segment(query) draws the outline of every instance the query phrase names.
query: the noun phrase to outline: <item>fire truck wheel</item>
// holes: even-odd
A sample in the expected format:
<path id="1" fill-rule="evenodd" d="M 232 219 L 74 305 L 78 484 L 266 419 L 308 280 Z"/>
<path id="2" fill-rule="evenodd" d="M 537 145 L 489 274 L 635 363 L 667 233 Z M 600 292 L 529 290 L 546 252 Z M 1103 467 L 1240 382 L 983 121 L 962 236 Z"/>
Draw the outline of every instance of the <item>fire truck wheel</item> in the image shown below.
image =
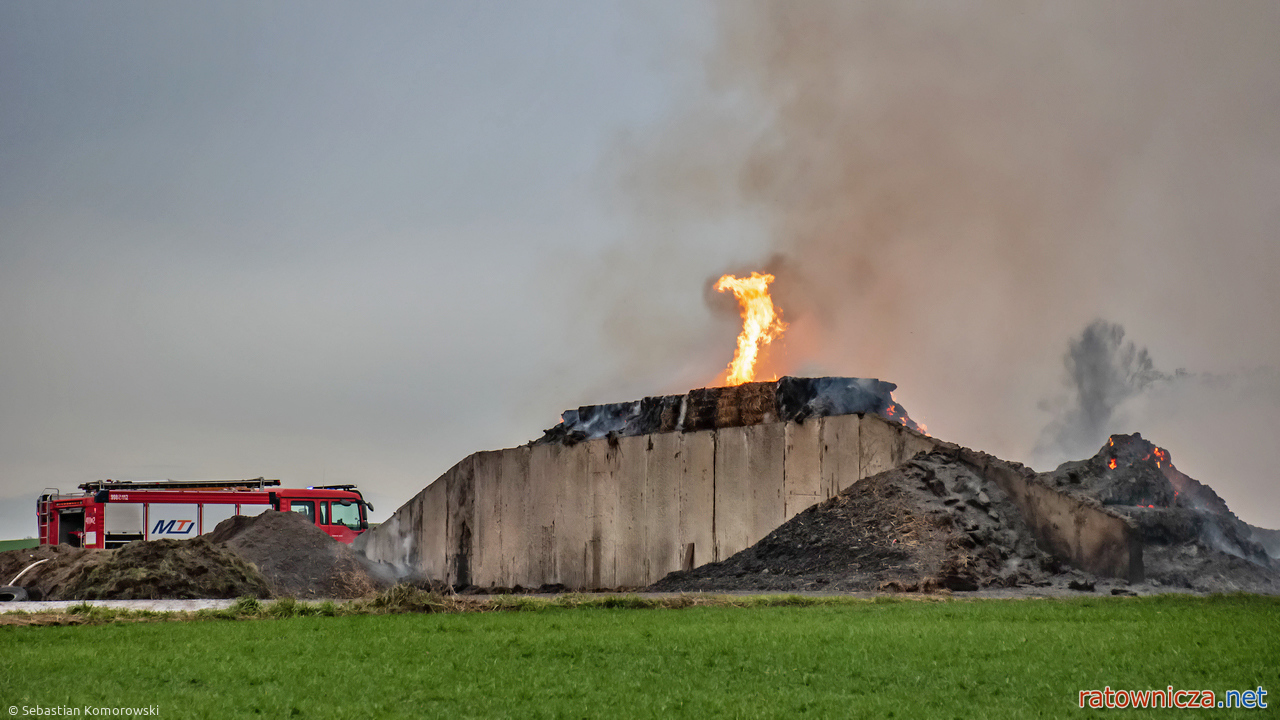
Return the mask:
<path id="1" fill-rule="evenodd" d="M 0 602 L 19 602 L 28 600 L 28 594 L 25 588 L 18 586 L 0 586 Z"/>

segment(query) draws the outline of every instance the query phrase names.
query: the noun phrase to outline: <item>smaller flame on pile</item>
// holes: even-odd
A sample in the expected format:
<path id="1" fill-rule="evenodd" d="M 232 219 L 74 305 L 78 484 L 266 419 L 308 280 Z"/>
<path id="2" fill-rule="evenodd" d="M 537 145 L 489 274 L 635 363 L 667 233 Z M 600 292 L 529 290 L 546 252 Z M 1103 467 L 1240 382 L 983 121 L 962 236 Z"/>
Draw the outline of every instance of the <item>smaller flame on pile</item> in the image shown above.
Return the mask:
<path id="1" fill-rule="evenodd" d="M 882 414 L 889 419 L 895 421 L 904 426 L 909 428 L 913 426 L 916 431 L 924 435 L 929 436 L 928 430 L 924 423 L 908 419 L 906 411 L 896 400 L 891 391 L 890 396 L 891 403 L 887 406 Z"/>
<path id="2" fill-rule="evenodd" d="M 1153 463 L 1170 482 L 1173 488 L 1173 494 L 1175 504 L 1183 489 L 1185 476 L 1178 472 L 1171 461 L 1169 452 L 1161 447 L 1152 445 L 1150 450 L 1138 460 L 1132 460 L 1133 455 L 1125 461 L 1131 465 L 1137 462 Z M 1108 447 L 1114 453 L 1127 453 L 1129 449 L 1121 450 L 1117 449 L 1114 436 L 1108 439 Z M 1107 467 L 1112 470 L 1118 469 L 1118 456 L 1114 454 L 1107 461 Z M 1153 504 L 1139 503 L 1140 507 L 1155 508 L 1159 506 Z"/>

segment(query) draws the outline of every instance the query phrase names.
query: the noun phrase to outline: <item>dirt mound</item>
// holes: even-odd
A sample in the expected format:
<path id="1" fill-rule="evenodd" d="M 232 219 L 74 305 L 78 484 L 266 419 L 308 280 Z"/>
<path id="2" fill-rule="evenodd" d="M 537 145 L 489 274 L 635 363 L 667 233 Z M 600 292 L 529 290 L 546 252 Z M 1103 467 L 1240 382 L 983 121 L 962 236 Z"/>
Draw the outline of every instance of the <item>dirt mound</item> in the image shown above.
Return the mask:
<path id="1" fill-rule="evenodd" d="M 37 560 L 47 560 L 23 575 L 17 584 L 26 588 L 31 599 L 56 600 L 101 599 L 163 599 L 269 597 L 266 579 L 254 568 L 238 556 L 213 544 L 207 538 L 199 537 L 191 540 L 161 540 L 131 543 L 117 550 L 88 550 L 63 546 L 48 546 L 0 553 L 0 575 L 5 583 Z"/>
<path id="2" fill-rule="evenodd" d="M 67 545 L 51 546 L 42 545 L 35 548 L 13 550 L 0 553 L 0 585 L 9 583 L 27 567 L 38 561 L 45 562 L 28 570 L 16 584 L 26 588 L 31 599 L 64 599 L 62 593 L 72 578 L 86 565 L 97 562 L 100 551 L 73 548 Z"/>
<path id="3" fill-rule="evenodd" d="M 0 553 L 0 584 L 4 584 L 35 561 L 47 560 L 24 574 L 18 585 L 26 588 L 31 599 L 168 599 L 290 596 L 300 598 L 348 598 L 364 596 L 378 590 L 384 584 L 374 580 L 348 545 L 337 542 L 301 514 L 269 511 L 255 517 L 236 516 L 219 524 L 211 534 L 188 540 L 162 540 L 130 543 L 117 550 L 88 550 L 56 545 Z"/>
<path id="4" fill-rule="evenodd" d="M 237 516 L 221 522 L 208 537 L 213 543 L 220 543 L 246 560 L 255 564 L 265 577 L 275 595 L 302 598 L 351 598 L 366 595 L 377 590 L 381 586 L 369 573 L 349 546 L 335 540 L 308 520 L 306 516 L 296 513 L 267 511 L 254 517 Z"/>
<path id="5" fill-rule="evenodd" d="M 948 450 L 920 456 L 898 467 L 859 482 L 834 497 L 800 513 L 753 546 L 721 562 L 671 574 L 648 588 L 653 591 L 924 590 L 941 589 L 962 590 L 1044 583 L 1057 563 L 1037 547 L 1029 529 L 1005 493 Z"/>
<path id="6" fill-rule="evenodd" d="M 268 597 L 269 591 L 265 578 L 251 566 L 240 558 L 213 544 L 204 536 L 187 540 L 164 539 L 146 542 L 132 542 L 116 550 L 103 551 L 97 562 L 89 565 L 72 579 L 65 592 L 71 599 L 163 599 L 232 598 L 244 596 Z"/>

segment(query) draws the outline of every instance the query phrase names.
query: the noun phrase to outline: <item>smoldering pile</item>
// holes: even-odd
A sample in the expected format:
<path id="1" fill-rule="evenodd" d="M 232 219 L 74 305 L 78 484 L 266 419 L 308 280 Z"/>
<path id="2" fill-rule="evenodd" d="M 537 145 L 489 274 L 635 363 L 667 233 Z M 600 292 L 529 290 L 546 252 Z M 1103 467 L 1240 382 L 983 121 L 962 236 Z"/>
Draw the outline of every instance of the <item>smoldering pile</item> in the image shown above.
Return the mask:
<path id="1" fill-rule="evenodd" d="M 1130 518 L 1141 531 L 1145 572 L 1148 585 L 1208 592 L 1242 591 L 1272 593 L 1280 592 L 1280 532 L 1259 528 L 1241 521 L 1211 487 L 1182 473 L 1174 466 L 1170 453 L 1136 434 L 1112 436 L 1096 455 L 1086 460 L 1066 463 L 1043 477 L 1060 491 L 1090 497 Z"/>
<path id="2" fill-rule="evenodd" d="M 668 575 L 648 589 L 655 591 L 853 591 L 898 590 L 915 591 L 1026 588 L 1039 592 L 1111 589 L 1112 593 L 1182 591 L 1280 593 L 1280 565 L 1274 555 L 1278 533 L 1244 524 L 1209 487 L 1175 470 L 1166 451 L 1134 435 L 1114 435 L 1096 456 L 1036 476 L 1033 480 L 1125 517 L 1141 536 L 1146 580 L 1132 585 L 1121 579 L 1096 577 L 1043 550 L 1013 502 L 973 459 L 974 452 L 952 446 L 920 455 L 897 467 L 858 482 L 832 498 L 803 511 L 752 546 L 723 561 Z"/>

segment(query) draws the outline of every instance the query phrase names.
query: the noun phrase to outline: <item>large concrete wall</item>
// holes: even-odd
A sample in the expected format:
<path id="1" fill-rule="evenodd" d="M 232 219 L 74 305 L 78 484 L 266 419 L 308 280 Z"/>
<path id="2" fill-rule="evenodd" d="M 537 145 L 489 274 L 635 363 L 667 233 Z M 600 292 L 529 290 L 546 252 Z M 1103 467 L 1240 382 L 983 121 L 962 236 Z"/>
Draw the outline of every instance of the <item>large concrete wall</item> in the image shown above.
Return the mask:
<path id="1" fill-rule="evenodd" d="M 1044 549 L 1087 571 L 1137 581 L 1143 576 L 1140 535 L 1121 516 L 1038 483 L 1031 470 L 930 438 L 877 416 L 855 414 L 685 432 L 675 432 L 585 441 L 573 445 L 545 444 L 472 454 L 432 483 L 361 540 L 364 553 L 403 572 L 459 586 L 534 588 L 549 584 L 575 589 L 644 587 L 672 571 L 723 560 L 755 543 L 792 516 L 863 479 L 903 463 L 920 452 L 950 448 L 1011 496 Z"/>
<path id="2" fill-rule="evenodd" d="M 642 587 L 673 571 L 721 560 L 753 544 L 795 514 L 858 481 L 936 446 L 932 439 L 874 415 L 842 415 L 785 423 L 776 422 L 689 432 L 676 432 L 586 441 L 572 445 L 548 444 L 477 453 L 464 459 L 396 511 L 388 521 L 366 534 L 361 547 L 369 558 L 396 566 L 399 570 L 460 586 L 505 587 L 557 584 L 576 589 Z"/>

